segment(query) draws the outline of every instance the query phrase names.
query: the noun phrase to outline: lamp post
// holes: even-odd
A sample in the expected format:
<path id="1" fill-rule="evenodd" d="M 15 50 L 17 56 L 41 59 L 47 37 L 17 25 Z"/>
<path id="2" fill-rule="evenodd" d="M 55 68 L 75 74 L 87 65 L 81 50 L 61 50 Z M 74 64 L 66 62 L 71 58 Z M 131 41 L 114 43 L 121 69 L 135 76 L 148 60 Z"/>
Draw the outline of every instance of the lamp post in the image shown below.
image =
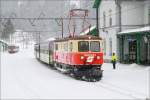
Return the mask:
<path id="1" fill-rule="evenodd" d="M 64 31 L 63 30 L 63 26 L 64 22 L 63 24 L 63 18 L 61 18 L 61 22 L 62 28 L 62 39 L 63 37 Z"/>
<path id="2" fill-rule="evenodd" d="M 40 42 L 41 37 L 40 36 L 40 31 L 38 34 L 38 38 L 39 50 L 39 59 L 40 57 L 40 44 L 41 40 Z"/>
<path id="3" fill-rule="evenodd" d="M 99 17 L 98 19 L 99 15 L 99 8 L 96 8 L 96 26 L 97 32 L 97 36 L 99 36 Z"/>

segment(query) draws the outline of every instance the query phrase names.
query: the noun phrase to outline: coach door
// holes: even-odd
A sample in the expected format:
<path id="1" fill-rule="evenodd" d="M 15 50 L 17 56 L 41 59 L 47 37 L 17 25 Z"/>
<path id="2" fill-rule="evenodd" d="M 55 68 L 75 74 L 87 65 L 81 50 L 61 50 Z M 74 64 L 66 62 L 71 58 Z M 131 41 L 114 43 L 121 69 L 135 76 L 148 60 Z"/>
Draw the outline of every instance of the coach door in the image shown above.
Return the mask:
<path id="1" fill-rule="evenodd" d="M 135 40 L 131 41 L 129 43 L 129 62 L 133 63 L 136 62 L 137 56 L 136 58 L 137 52 L 137 41 Z"/>

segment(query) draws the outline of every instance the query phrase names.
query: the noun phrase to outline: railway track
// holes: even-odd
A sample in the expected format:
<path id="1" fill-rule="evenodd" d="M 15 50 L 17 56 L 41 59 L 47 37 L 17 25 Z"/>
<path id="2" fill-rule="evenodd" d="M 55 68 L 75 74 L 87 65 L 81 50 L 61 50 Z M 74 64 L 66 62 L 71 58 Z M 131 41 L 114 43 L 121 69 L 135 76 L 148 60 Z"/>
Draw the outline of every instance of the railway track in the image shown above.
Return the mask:
<path id="1" fill-rule="evenodd" d="M 108 82 L 101 81 L 100 84 L 96 84 L 96 85 L 101 87 L 102 88 L 106 89 L 110 91 L 113 91 L 120 94 L 131 98 L 137 100 L 146 99 L 146 95 L 142 93 L 135 91 L 123 88 Z"/>

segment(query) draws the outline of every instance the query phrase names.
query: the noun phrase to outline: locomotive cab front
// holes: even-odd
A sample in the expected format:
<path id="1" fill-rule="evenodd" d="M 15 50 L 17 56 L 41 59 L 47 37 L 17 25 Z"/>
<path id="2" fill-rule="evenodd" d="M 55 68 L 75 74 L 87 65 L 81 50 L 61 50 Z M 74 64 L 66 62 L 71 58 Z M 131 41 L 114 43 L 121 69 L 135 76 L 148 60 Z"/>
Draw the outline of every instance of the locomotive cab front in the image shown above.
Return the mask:
<path id="1" fill-rule="evenodd" d="M 70 65 L 73 65 L 77 67 L 88 67 L 101 66 L 103 62 L 103 56 L 101 47 L 102 43 L 101 45 L 101 40 L 97 39 L 80 39 L 76 40 L 69 40 L 70 48 L 69 53 L 71 57 L 69 58 L 71 58 L 69 62 Z"/>
<path id="2" fill-rule="evenodd" d="M 64 69 L 69 73 L 73 73 L 75 77 L 79 77 L 80 79 L 89 80 L 100 80 L 102 76 L 102 73 L 101 66 L 103 63 L 103 55 L 101 47 L 102 43 L 102 39 L 98 37 L 90 36 L 78 36 L 74 37 L 71 37 L 58 40 L 55 41 L 54 46 L 54 63 L 58 70 L 59 68 Z"/>

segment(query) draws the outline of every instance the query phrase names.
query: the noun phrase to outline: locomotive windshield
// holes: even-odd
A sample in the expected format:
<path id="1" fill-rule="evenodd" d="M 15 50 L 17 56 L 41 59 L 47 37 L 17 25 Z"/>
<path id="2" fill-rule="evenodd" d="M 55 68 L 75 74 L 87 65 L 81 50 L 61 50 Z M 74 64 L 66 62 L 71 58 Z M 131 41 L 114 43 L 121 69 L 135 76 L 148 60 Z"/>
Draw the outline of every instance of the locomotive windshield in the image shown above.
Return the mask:
<path id="1" fill-rule="evenodd" d="M 99 52 L 100 50 L 100 45 L 99 41 L 91 41 L 90 44 L 90 50 L 93 52 Z"/>
<path id="2" fill-rule="evenodd" d="M 79 53 L 80 52 L 88 52 L 89 50 L 89 42 L 87 41 L 79 41 L 78 46 Z"/>
<path id="3" fill-rule="evenodd" d="M 100 42 L 98 41 L 90 41 L 92 42 L 86 41 L 79 41 L 78 46 L 79 53 L 80 52 L 86 52 L 90 51 L 95 52 L 99 52 L 100 50 Z"/>

